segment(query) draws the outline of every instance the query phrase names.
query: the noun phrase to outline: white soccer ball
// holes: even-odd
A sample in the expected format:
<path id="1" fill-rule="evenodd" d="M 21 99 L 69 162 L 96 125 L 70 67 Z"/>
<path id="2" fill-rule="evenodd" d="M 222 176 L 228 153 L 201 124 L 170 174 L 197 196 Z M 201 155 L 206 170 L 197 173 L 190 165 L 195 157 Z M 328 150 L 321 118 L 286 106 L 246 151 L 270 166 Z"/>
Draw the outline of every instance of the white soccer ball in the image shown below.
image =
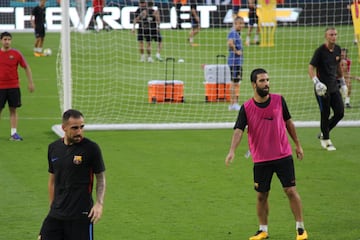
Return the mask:
<path id="1" fill-rule="evenodd" d="M 51 56 L 52 54 L 52 50 L 49 48 L 47 48 L 43 50 L 43 54 L 46 56 Z"/>
<path id="2" fill-rule="evenodd" d="M 184 63 L 184 59 L 180 59 L 179 58 L 178 63 Z"/>

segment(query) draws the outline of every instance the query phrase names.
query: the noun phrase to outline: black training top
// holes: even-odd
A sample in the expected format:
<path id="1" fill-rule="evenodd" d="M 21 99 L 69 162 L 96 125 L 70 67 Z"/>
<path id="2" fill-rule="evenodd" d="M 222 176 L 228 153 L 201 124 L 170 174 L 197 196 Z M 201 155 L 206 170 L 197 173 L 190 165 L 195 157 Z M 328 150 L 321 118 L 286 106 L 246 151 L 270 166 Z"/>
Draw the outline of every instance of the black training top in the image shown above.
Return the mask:
<path id="1" fill-rule="evenodd" d="M 135 15 L 135 18 L 139 16 L 145 9 L 146 11 L 146 7 L 141 7 L 139 6 L 134 15 Z M 138 23 L 139 25 L 139 29 L 142 29 L 143 27 L 143 23 L 144 19 L 142 17 Z"/>
<path id="2" fill-rule="evenodd" d="M 48 157 L 49 173 L 55 174 L 55 180 L 54 199 L 51 205 L 49 216 L 60 219 L 76 219 L 87 216 L 93 204 L 92 194 L 94 175 L 95 174 L 105 171 L 105 167 L 99 146 L 94 142 L 86 138 L 84 138 L 81 142 L 71 145 L 65 145 L 62 138 L 50 144 L 48 148 Z"/>
<path id="3" fill-rule="evenodd" d="M 34 16 L 35 22 L 35 26 L 39 27 L 44 26 L 46 19 L 46 11 L 45 7 L 43 8 L 39 6 L 37 6 L 32 9 L 32 15 Z"/>
<path id="4" fill-rule="evenodd" d="M 143 25 L 144 29 L 151 30 L 156 30 L 157 28 L 157 24 L 155 16 L 155 10 L 153 9 L 147 9 L 146 16 L 146 17 L 143 21 Z"/>
<path id="5" fill-rule="evenodd" d="M 337 79 L 337 71 L 341 58 L 341 49 L 339 45 L 335 45 L 333 51 L 329 51 L 331 50 L 324 44 L 317 48 L 310 62 L 310 64 L 317 68 L 317 76 L 321 82 L 326 85 L 329 93 L 332 93 L 338 91 L 338 87 L 336 79 Z"/>

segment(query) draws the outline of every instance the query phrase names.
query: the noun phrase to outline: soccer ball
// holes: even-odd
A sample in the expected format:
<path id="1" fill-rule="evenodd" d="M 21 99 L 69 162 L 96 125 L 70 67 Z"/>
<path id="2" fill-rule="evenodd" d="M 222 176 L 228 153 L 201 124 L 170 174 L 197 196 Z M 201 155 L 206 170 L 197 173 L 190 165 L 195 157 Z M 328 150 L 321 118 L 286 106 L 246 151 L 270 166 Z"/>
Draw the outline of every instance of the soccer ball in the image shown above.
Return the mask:
<path id="1" fill-rule="evenodd" d="M 43 54 L 46 56 L 51 56 L 52 54 L 52 50 L 50 48 L 46 48 L 45 50 L 44 48 Z"/>

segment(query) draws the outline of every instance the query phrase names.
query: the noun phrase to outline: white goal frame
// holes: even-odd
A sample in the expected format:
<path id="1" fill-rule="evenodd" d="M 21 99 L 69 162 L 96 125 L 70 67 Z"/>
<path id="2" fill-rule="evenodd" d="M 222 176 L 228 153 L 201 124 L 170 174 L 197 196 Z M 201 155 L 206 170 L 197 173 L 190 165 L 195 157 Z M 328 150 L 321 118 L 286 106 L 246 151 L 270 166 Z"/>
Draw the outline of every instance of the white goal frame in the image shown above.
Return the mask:
<path id="1" fill-rule="evenodd" d="M 60 107 L 63 112 L 68 109 L 72 109 L 72 101 L 73 93 L 72 82 L 71 59 L 71 47 L 70 36 L 71 32 L 70 25 L 69 10 L 70 0 L 62 0 L 61 8 L 62 12 L 61 46 L 59 53 L 61 56 L 61 65 L 60 74 L 63 82 L 61 92 L 62 96 L 59 97 L 63 100 Z M 221 122 L 219 123 L 165 123 L 143 124 L 90 124 L 86 125 L 86 130 L 99 130 L 103 131 L 108 130 L 146 130 L 169 129 L 222 129 L 231 128 L 234 126 L 234 122 Z M 317 127 L 320 125 L 319 121 L 295 121 L 295 125 L 298 127 Z M 360 122 L 356 120 L 352 120 L 350 121 L 341 121 L 337 126 L 346 127 L 360 126 Z M 63 131 L 60 123 L 57 125 L 52 126 L 52 131 L 56 133 L 59 136 L 63 136 Z"/>

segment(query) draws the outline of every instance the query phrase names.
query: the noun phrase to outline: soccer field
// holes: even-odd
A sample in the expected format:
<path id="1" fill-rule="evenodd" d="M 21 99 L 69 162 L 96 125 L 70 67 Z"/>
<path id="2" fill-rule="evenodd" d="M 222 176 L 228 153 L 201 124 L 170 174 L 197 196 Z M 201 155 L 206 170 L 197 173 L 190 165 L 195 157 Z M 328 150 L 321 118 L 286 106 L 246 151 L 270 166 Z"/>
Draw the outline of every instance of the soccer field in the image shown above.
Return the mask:
<path id="1" fill-rule="evenodd" d="M 232 129 L 214 130 L 115 131 L 99 132 L 85 132 L 86 136 L 99 143 L 102 149 L 107 169 L 107 191 L 103 218 L 95 227 L 95 238 L 102 240 L 122 239 L 135 240 L 163 239 L 184 240 L 201 239 L 205 240 L 232 239 L 246 239 L 258 229 L 255 208 L 255 192 L 252 186 L 252 165 L 250 160 L 243 157 L 248 148 L 245 138 L 238 150 L 234 164 L 227 169 L 224 164 L 224 159 L 227 153 L 231 139 Z M 9 126 L 8 109 L 4 109 L 0 123 L 0 144 L 2 151 L 0 159 L 0 179 L 2 186 L 3 196 L 0 200 L 1 211 L 0 216 L 0 239 L 13 240 L 36 239 L 42 221 L 48 210 L 47 179 L 47 144 L 58 137 L 50 131 L 51 126 L 60 122 L 60 112 L 55 71 L 56 53 L 59 43 L 59 34 L 49 33 L 46 38 L 46 47 L 53 49 L 53 56 L 46 58 L 36 58 L 32 56 L 33 34 L 14 34 L 13 47 L 20 49 L 25 55 L 33 71 L 36 90 L 33 94 L 27 93 L 25 77 L 21 68 L 23 106 L 19 111 L 19 132 L 24 138 L 23 142 L 8 142 L 10 131 Z M 358 138 L 359 128 L 336 128 L 332 133 L 332 140 L 338 151 L 328 152 L 322 150 L 317 138 L 318 128 L 298 128 L 298 134 L 303 145 L 305 157 L 302 162 L 296 161 L 298 190 L 303 200 L 305 223 L 310 239 L 322 240 L 359 239 L 360 232 L 357 225 L 360 221 L 359 184 Z M 285 196 L 275 175 L 270 200 L 269 234 L 272 240 L 295 239 L 295 224 Z M 313 106 L 312 114 L 318 114 L 313 96 L 310 94 L 306 104 Z M 359 112 L 359 103 L 355 101 L 352 113 Z M 255 62 L 246 67 L 246 74 L 255 66 Z M 309 47 L 310 54 L 318 43 Z M 307 81 L 305 72 L 303 82 Z"/>

